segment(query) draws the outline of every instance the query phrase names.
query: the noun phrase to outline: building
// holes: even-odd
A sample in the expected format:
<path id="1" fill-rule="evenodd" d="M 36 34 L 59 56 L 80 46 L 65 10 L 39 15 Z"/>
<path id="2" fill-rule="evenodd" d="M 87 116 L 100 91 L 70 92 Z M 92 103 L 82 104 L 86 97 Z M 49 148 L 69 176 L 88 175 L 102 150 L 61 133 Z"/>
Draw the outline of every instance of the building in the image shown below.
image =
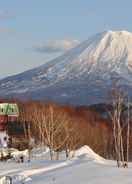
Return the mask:
<path id="1" fill-rule="evenodd" d="M 9 137 L 8 135 L 7 124 L 9 123 L 16 122 L 19 115 L 19 112 L 18 107 L 16 103 L 10 103 L 0 102 L 0 147 L 7 147 L 8 137 Z"/>

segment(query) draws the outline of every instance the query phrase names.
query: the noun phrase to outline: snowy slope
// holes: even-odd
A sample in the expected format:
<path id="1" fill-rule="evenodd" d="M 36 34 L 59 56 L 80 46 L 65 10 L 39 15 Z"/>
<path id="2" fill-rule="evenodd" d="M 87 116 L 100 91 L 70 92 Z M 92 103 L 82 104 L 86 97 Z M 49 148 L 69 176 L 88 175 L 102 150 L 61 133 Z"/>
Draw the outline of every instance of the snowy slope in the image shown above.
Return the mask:
<path id="1" fill-rule="evenodd" d="M 119 85 L 127 87 L 130 90 L 132 87 L 132 33 L 125 31 L 107 31 L 95 35 L 80 44 L 76 47 L 70 50 L 63 55 L 39 67 L 29 71 L 4 79 L 0 81 L 0 95 L 8 96 L 10 95 L 21 96 L 25 96 L 25 92 L 27 95 L 27 97 L 39 98 L 43 98 L 48 100 L 52 100 L 59 101 L 63 103 L 67 102 L 81 104 L 90 103 L 94 103 L 98 101 L 102 101 L 108 92 L 112 84 L 113 79 L 118 79 Z"/>
<path id="2" fill-rule="evenodd" d="M 88 146 L 84 146 L 79 150 L 77 150 L 75 158 L 69 160 L 61 161 L 36 160 L 32 160 L 31 163 L 25 163 L 21 164 L 15 163 L 5 163 L 3 166 L 3 163 L 0 163 L 0 175 L 1 179 L 0 180 L 0 184 L 3 184 L 4 178 L 4 176 L 9 175 L 7 176 L 12 176 L 14 184 L 19 184 L 21 180 L 22 182 L 23 180 L 25 184 L 50 184 L 48 183 L 55 184 L 130 184 L 132 180 L 131 181 L 131 176 L 132 164 L 129 164 L 129 168 L 127 169 L 120 168 L 122 169 L 120 169 L 116 167 L 116 162 L 114 161 L 109 161 L 104 159 L 95 153 Z"/>

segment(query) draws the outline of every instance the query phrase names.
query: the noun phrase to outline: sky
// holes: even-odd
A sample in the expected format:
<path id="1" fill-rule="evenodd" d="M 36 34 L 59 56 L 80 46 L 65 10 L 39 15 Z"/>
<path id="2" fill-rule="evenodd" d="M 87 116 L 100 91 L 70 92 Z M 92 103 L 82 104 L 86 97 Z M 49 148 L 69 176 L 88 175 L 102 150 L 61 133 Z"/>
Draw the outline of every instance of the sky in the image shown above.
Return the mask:
<path id="1" fill-rule="evenodd" d="M 0 78 L 3 78 L 7 76 L 13 75 L 40 65 L 64 53 L 69 49 L 74 47 L 78 44 L 84 40 L 86 40 L 91 36 L 99 32 L 102 32 L 108 30 L 126 30 L 132 32 L 132 16 L 131 14 L 132 0 L 0 0 Z"/>

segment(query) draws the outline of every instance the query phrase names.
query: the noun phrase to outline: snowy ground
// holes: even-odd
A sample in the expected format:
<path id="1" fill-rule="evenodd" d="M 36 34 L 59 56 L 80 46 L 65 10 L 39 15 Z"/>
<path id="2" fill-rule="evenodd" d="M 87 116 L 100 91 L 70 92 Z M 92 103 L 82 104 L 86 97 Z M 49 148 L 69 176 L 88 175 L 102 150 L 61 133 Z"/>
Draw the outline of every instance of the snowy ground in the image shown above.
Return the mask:
<path id="1" fill-rule="evenodd" d="M 74 158 L 69 160 L 53 161 L 48 160 L 48 151 L 42 153 L 39 149 L 35 153 L 34 151 L 34 156 L 37 156 L 31 162 L 31 163 L 26 162 L 24 163 L 16 163 L 12 162 L 6 163 L 0 163 L 0 178 L 1 176 L 0 184 L 4 184 L 4 177 L 5 175 L 12 176 L 13 180 L 13 184 L 17 184 L 22 183 L 21 180 L 23 183 L 30 184 L 132 184 L 132 164 L 129 164 L 129 168 L 127 169 L 123 169 L 125 168 L 118 169 L 116 166 L 116 162 L 112 161 L 109 161 L 104 159 L 92 151 L 88 146 L 84 146 L 79 150 L 76 153 Z M 43 154 L 43 158 L 47 158 L 47 160 L 41 158 L 42 156 Z"/>

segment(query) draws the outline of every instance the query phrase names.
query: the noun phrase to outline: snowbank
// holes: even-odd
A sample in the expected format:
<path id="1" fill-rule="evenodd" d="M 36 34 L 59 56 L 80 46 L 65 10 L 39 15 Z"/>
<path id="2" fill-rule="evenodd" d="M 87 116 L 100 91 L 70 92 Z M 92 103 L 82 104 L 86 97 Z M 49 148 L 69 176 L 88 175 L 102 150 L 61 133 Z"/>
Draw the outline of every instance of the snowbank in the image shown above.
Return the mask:
<path id="1" fill-rule="evenodd" d="M 38 148 L 34 148 L 32 151 L 32 157 L 35 158 L 48 158 L 49 156 L 49 148 L 47 147 L 36 147 Z"/>
<path id="2" fill-rule="evenodd" d="M 36 154 L 36 159 L 29 163 L 24 162 L 23 164 L 19 164 L 14 162 L 10 163 L 5 162 L 4 164 L 0 162 L 0 184 L 4 184 L 5 180 L 5 176 L 11 176 L 13 180 L 13 184 L 23 183 L 28 184 L 68 184 L 123 184 L 130 184 L 132 180 L 131 178 L 132 164 L 130 163 L 128 169 L 120 168 L 116 168 L 116 161 L 109 161 L 109 162 L 97 154 L 88 146 L 84 146 L 75 152 L 75 157 L 69 160 L 62 161 L 58 160 L 56 161 L 46 160 L 42 158 L 40 159 L 41 156 L 49 155 L 49 150 L 41 148 L 36 148 L 32 150 L 34 157 Z M 14 151 L 14 156 L 19 156 L 22 154 L 26 156 L 27 152 L 26 150 L 22 152 L 18 151 Z"/>
<path id="3" fill-rule="evenodd" d="M 24 157 L 24 160 L 27 160 L 29 156 L 28 157 L 29 153 L 27 149 L 23 151 L 18 151 L 18 150 L 11 153 L 11 156 L 17 161 L 19 161 L 20 157 Z"/>
<path id="4" fill-rule="evenodd" d="M 84 146 L 79 149 L 75 151 L 75 158 L 84 159 L 93 161 L 99 163 L 104 163 L 105 161 L 105 159 L 94 152 L 89 146 L 86 145 Z"/>

